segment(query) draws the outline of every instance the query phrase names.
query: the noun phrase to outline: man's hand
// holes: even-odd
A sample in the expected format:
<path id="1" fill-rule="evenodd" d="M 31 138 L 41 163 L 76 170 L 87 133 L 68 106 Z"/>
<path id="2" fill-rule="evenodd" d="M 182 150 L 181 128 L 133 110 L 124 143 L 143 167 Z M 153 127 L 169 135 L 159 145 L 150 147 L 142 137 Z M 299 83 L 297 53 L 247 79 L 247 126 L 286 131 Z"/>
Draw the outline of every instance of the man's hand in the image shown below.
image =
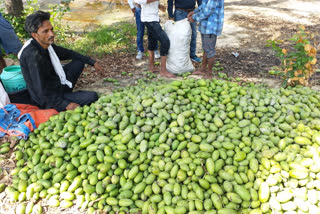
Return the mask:
<path id="1" fill-rule="evenodd" d="M 131 10 L 133 13 L 135 17 L 136 8 L 132 8 Z"/>
<path id="2" fill-rule="evenodd" d="M 66 110 L 73 110 L 80 106 L 79 104 L 75 103 L 71 103 L 73 102 L 69 103 L 67 107 L 66 106 Z"/>
<path id="3" fill-rule="evenodd" d="M 174 18 L 169 17 L 169 20 L 173 20 L 174 22 Z"/>
<path id="4" fill-rule="evenodd" d="M 195 14 L 193 11 L 191 12 L 187 15 L 188 20 L 189 18 L 190 17 Z"/>
<path id="5" fill-rule="evenodd" d="M 98 74 L 101 75 L 103 74 L 103 70 L 99 63 L 97 62 L 95 62 L 94 67 Z"/>
<path id="6" fill-rule="evenodd" d="M 195 21 L 192 16 L 192 15 L 189 16 L 188 14 L 188 21 L 191 23 L 195 22 Z M 191 13 L 193 13 L 192 11 Z M 189 14 L 190 14 L 190 13 L 189 12 Z"/>

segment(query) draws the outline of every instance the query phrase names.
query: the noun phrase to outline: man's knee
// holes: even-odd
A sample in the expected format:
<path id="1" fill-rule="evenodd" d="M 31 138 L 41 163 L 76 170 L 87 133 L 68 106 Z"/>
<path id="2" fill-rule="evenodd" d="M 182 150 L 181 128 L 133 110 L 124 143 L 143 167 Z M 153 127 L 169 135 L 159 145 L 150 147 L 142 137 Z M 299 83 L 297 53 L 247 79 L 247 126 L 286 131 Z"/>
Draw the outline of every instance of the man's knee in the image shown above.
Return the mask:
<path id="1" fill-rule="evenodd" d="M 97 93 L 92 91 L 87 91 L 87 96 L 86 94 L 87 100 L 87 104 L 85 105 L 88 105 L 92 103 L 93 103 L 99 99 L 97 98 L 99 98 Z"/>

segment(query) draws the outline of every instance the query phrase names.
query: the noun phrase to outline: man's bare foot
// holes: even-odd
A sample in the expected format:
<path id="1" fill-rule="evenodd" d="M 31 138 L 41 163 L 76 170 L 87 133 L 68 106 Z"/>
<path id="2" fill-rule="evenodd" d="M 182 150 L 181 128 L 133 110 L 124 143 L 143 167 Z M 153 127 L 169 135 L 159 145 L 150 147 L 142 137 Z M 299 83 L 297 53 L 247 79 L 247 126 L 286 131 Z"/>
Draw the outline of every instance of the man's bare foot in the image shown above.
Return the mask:
<path id="1" fill-rule="evenodd" d="M 167 71 L 160 71 L 160 75 L 164 77 L 171 78 L 177 77 L 176 76 L 172 74 Z"/>
<path id="2" fill-rule="evenodd" d="M 208 73 L 202 70 L 198 70 L 194 72 L 193 71 L 192 75 L 199 75 L 206 76 L 207 74 Z"/>
<path id="3" fill-rule="evenodd" d="M 154 67 L 150 67 L 149 65 L 149 71 L 154 72 L 152 73 L 156 73 L 160 71 L 160 70 L 153 66 Z"/>

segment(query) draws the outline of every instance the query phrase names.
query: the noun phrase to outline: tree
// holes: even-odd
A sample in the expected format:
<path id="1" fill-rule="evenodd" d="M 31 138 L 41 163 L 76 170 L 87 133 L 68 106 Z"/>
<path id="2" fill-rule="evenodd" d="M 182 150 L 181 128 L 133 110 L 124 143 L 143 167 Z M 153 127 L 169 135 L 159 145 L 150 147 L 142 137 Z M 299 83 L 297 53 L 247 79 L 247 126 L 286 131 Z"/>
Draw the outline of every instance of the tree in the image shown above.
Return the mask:
<path id="1" fill-rule="evenodd" d="M 22 15 L 23 9 L 23 4 L 22 0 L 5 0 L 5 6 L 8 13 L 16 17 L 18 17 Z"/>

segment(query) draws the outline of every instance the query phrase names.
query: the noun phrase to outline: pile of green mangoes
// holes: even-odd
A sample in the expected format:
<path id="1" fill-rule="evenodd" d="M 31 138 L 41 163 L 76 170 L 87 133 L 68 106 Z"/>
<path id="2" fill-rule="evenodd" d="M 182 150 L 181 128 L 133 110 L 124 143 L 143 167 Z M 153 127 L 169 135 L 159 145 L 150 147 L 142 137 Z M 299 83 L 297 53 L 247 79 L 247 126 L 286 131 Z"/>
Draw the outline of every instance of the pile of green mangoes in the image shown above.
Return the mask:
<path id="1" fill-rule="evenodd" d="M 10 150 L 10 143 L 8 142 L 6 142 L 0 145 L 0 155 L 3 154 L 5 154 L 9 152 Z"/>
<path id="2" fill-rule="evenodd" d="M 159 213 L 175 214 L 189 213 L 193 214 L 276 213 L 320 213 L 320 94 L 308 88 L 299 86 L 291 88 L 271 88 L 251 83 L 241 86 L 236 83 L 219 80 L 188 79 L 164 84 L 143 84 L 120 89 L 109 95 L 102 96 L 96 103 L 70 111 L 62 112 L 39 126 L 30 136 L 28 140 L 21 140 L 15 152 L 17 167 L 12 171 L 13 185 L 6 188 L 7 196 L 15 201 L 31 201 L 26 205 L 22 202 L 17 209 L 18 213 L 31 213 L 32 208 L 41 213 L 41 207 L 33 202 L 43 197 L 49 206 L 67 208 L 74 206 L 92 213 L 96 210 L 101 210 L 111 213 Z"/>

